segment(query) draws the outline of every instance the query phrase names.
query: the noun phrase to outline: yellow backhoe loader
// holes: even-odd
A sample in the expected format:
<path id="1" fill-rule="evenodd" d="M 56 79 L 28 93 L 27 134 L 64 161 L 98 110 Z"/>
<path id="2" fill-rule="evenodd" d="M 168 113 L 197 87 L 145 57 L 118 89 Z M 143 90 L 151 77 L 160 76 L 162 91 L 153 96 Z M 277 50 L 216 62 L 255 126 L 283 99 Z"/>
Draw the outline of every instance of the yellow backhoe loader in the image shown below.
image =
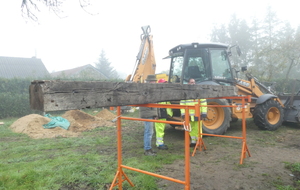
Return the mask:
<path id="1" fill-rule="evenodd" d="M 128 75 L 126 79 L 124 80 L 127 82 L 133 82 L 142 83 L 146 82 L 144 81 L 147 77 L 149 75 L 156 75 L 157 80 L 161 79 L 162 78 L 166 80 L 167 82 L 168 78 L 167 74 L 155 74 L 155 73 L 156 69 L 156 63 L 154 54 L 153 43 L 153 37 L 150 33 L 151 29 L 149 25 L 145 26 L 141 26 L 143 32 L 140 37 L 141 41 L 141 42 L 138 54 L 136 57 L 136 61 L 131 75 Z"/>
<path id="2" fill-rule="evenodd" d="M 297 122 L 300 120 L 299 105 L 300 97 L 298 92 L 297 94 L 277 96 L 272 90 L 261 83 L 247 71 L 246 66 L 240 69 L 246 74 L 247 80 L 240 79 L 236 76 L 238 72 L 233 69 L 230 62 L 231 50 L 236 47 L 236 53 L 241 54 L 239 46 L 235 45 L 231 46 L 226 44 L 216 43 L 193 43 L 189 44 L 181 44 L 169 50 L 169 55 L 165 59 L 170 59 L 170 69 L 168 75 L 162 75 L 159 77 L 167 79 L 169 83 L 176 83 L 187 84 L 190 78 L 194 78 L 197 84 L 237 86 L 239 95 L 251 95 L 251 102 L 247 107 L 246 118 L 253 118 L 254 122 L 260 129 L 269 130 L 275 130 L 282 125 L 282 121 Z M 126 81 L 131 82 L 142 82 L 146 78 L 148 74 L 155 74 L 155 70 L 156 66 L 153 48 L 152 35 L 150 35 L 150 26 L 142 27 L 143 33 L 140 38 L 142 40 L 135 67 L 132 74 L 127 77 Z M 236 108 L 222 107 L 209 107 L 207 117 L 203 122 L 203 132 L 211 134 L 224 134 L 230 126 L 230 122 L 242 118 L 241 110 Z M 237 99 L 208 99 L 208 105 L 238 105 L 242 103 Z M 180 110 L 173 110 L 174 114 L 170 120 L 178 120 L 180 117 Z"/>
<path id="3" fill-rule="evenodd" d="M 197 84 L 224 85 L 237 86 L 239 95 L 251 95 L 251 101 L 248 107 L 250 108 L 246 114 L 246 118 L 253 118 L 254 123 L 261 129 L 273 131 L 280 127 L 284 121 L 298 123 L 300 122 L 300 92 L 289 94 L 282 94 L 278 95 L 270 88 L 258 81 L 258 79 L 247 72 L 247 67 L 242 67 L 241 70 L 246 76 L 247 80 L 239 79 L 237 76 L 238 71 L 232 68 L 230 62 L 231 50 L 234 46 L 238 54 L 242 53 L 237 45 L 230 46 L 226 44 L 214 43 L 192 43 L 179 45 L 171 49 L 168 56 L 165 58 L 170 58 L 171 62 L 169 77 L 169 82 L 174 83 L 179 83 L 186 84 L 189 78 L 194 78 Z M 223 107 L 209 107 L 207 119 L 203 120 L 203 130 L 205 133 L 220 134 L 224 134 L 230 125 L 230 122 L 241 118 L 241 110 L 234 108 L 231 109 Z M 241 104 L 240 100 L 235 99 L 225 100 L 208 100 L 208 105 L 226 105 L 233 104 L 237 105 Z"/>

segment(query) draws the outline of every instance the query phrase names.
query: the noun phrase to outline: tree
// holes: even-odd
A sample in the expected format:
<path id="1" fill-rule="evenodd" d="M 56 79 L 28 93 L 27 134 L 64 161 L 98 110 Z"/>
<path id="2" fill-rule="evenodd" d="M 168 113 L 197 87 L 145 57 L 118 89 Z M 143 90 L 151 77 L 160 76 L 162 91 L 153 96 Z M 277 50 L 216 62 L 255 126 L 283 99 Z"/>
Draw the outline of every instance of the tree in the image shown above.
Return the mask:
<path id="1" fill-rule="evenodd" d="M 250 54 L 250 50 L 252 46 L 250 39 L 251 34 L 250 33 L 250 29 L 245 20 L 238 19 L 236 15 L 234 14 L 233 14 L 230 21 L 228 25 L 228 29 L 229 35 L 231 39 L 231 44 L 234 45 L 236 44 L 240 46 L 242 53 L 240 57 L 235 54 L 232 55 L 232 62 L 235 67 L 239 68 L 240 66 L 244 66 L 248 64 L 251 57 L 249 54 Z"/>
<path id="2" fill-rule="evenodd" d="M 119 78 L 118 74 L 115 69 L 111 66 L 111 62 L 109 62 L 109 61 L 106 57 L 105 51 L 102 49 L 100 56 L 98 60 L 99 61 L 95 63 L 95 67 L 101 71 L 99 72 L 101 72 L 109 78 L 111 79 L 115 79 Z"/>
<path id="3" fill-rule="evenodd" d="M 287 81 L 293 72 L 291 71 L 297 71 L 297 76 L 299 71 L 298 72 L 296 68 L 300 63 L 300 27 L 295 31 L 290 25 L 289 23 L 286 23 L 284 30 L 282 32 L 283 37 L 280 43 L 281 51 L 281 55 L 283 55 L 281 61 L 286 64 L 286 70 L 282 70 L 286 72 L 285 76 L 285 80 Z"/>
<path id="4" fill-rule="evenodd" d="M 281 35 L 280 37 L 279 33 L 282 23 L 278 18 L 276 12 L 272 11 L 271 7 L 267 7 L 267 14 L 263 23 L 262 28 L 262 35 L 261 39 L 262 41 L 262 45 L 260 50 L 261 58 L 264 63 L 264 64 L 259 67 L 263 70 L 263 75 L 259 77 L 266 79 L 264 80 L 269 81 L 273 79 L 281 70 L 282 67 L 283 69 L 283 64 L 279 61 L 280 59 L 281 54 L 279 44 Z"/>
<path id="5" fill-rule="evenodd" d="M 228 33 L 228 30 L 224 24 L 222 24 L 218 29 L 217 26 L 214 26 L 213 30 L 211 34 L 211 41 L 214 42 L 218 42 L 228 44 L 232 43 L 231 42 L 231 41 L 230 37 Z"/>
<path id="6" fill-rule="evenodd" d="M 38 21 L 38 19 L 36 15 L 36 12 L 40 12 L 40 7 L 44 6 L 48 7 L 49 11 L 53 11 L 57 16 L 61 11 L 61 9 L 60 8 L 62 4 L 62 1 L 60 0 L 35 0 L 37 1 L 31 0 L 22 0 L 21 8 L 22 16 L 25 18 L 27 18 L 34 21 Z"/>
<path id="7" fill-rule="evenodd" d="M 255 73 L 256 73 L 257 76 L 261 76 L 263 73 L 264 72 L 260 70 L 260 65 L 264 64 L 263 63 L 261 58 L 259 57 L 261 56 L 259 52 L 260 52 L 261 47 L 263 44 L 261 41 L 262 32 L 260 31 L 262 30 L 261 23 L 257 18 L 254 18 L 252 21 L 250 29 L 250 35 L 251 33 L 250 40 L 252 45 L 251 52 L 251 57 L 250 62 L 248 65 L 250 66 L 249 70 L 250 70 Z"/>
<path id="8" fill-rule="evenodd" d="M 22 0 L 21 8 L 22 16 L 25 18 L 27 18 L 36 22 L 38 21 L 38 16 L 37 18 L 36 13 L 41 11 L 41 7 L 45 7 L 47 8 L 59 17 L 62 12 L 62 7 L 64 0 Z M 90 2 L 90 0 L 79 0 L 79 5 L 82 9 L 83 10 L 89 14 L 94 15 L 85 9 L 90 6 L 92 6 Z"/>

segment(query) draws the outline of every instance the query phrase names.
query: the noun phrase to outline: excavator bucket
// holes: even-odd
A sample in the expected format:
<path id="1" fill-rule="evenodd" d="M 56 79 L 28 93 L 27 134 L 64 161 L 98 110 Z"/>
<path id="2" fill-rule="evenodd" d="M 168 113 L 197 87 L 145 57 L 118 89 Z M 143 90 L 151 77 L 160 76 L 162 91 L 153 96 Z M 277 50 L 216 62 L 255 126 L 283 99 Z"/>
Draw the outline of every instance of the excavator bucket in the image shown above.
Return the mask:
<path id="1" fill-rule="evenodd" d="M 300 91 L 299 89 L 297 93 L 295 93 L 296 85 L 297 81 L 299 81 L 299 80 L 295 80 L 293 86 L 292 93 L 290 94 L 279 94 L 278 96 L 281 101 L 284 105 L 284 116 L 283 120 L 286 122 L 300 123 Z"/>
<path id="2" fill-rule="evenodd" d="M 284 118 L 283 118 L 285 122 L 289 122 L 298 123 L 300 122 L 300 96 L 298 92 L 296 95 L 280 95 L 278 96 L 280 100 L 281 100 L 284 105 Z"/>

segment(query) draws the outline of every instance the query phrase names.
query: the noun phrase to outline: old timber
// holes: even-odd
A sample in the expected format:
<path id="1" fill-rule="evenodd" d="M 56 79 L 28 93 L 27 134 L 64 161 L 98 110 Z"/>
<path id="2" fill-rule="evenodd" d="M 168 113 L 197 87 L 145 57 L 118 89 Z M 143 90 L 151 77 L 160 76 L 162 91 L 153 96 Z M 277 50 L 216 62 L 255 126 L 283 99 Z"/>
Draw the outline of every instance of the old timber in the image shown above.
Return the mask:
<path id="1" fill-rule="evenodd" d="M 140 104 L 155 103 L 163 101 L 170 101 L 186 99 L 215 98 L 218 97 L 232 96 L 237 95 L 237 90 L 234 86 L 204 85 L 170 84 L 131 83 L 119 82 L 79 81 L 66 81 L 54 80 L 46 81 L 40 80 L 31 82 L 29 89 L 30 95 L 30 103 L 31 109 L 43 111 L 51 111 L 68 110 L 90 108 L 94 108 Z"/>

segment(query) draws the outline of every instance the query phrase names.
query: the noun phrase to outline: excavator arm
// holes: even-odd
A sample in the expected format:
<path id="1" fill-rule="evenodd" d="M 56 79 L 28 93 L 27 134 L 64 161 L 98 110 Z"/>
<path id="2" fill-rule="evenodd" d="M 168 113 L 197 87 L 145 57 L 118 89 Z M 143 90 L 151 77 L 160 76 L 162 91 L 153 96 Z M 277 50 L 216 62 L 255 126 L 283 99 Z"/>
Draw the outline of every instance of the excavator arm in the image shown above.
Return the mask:
<path id="1" fill-rule="evenodd" d="M 127 82 L 131 82 L 144 83 L 144 80 L 148 77 L 146 76 L 155 74 L 156 66 L 155 57 L 154 55 L 152 35 L 150 35 L 151 29 L 149 25 L 141 27 L 143 31 L 143 34 L 141 34 L 141 43 L 140 47 L 132 74 L 128 76 L 125 80 Z"/>

